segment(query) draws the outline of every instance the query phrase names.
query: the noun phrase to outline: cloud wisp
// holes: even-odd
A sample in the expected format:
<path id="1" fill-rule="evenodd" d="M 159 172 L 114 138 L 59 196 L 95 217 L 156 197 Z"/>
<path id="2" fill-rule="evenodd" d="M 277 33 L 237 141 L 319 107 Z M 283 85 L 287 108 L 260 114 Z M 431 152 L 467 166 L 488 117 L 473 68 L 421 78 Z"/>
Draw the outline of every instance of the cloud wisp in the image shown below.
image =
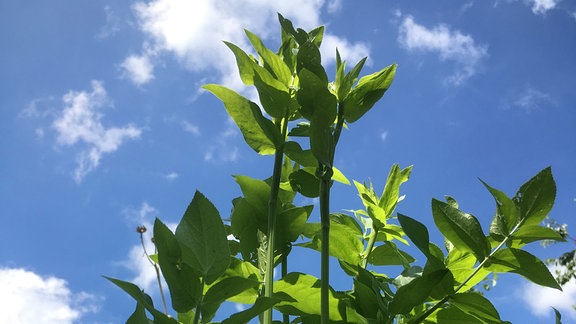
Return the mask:
<path id="1" fill-rule="evenodd" d="M 514 89 L 509 91 L 502 105 L 504 109 L 518 109 L 528 114 L 543 109 L 543 106 L 548 105 L 555 105 L 554 101 L 550 95 L 530 85 L 527 85 L 519 89 Z"/>
<path id="2" fill-rule="evenodd" d="M 72 292 L 65 280 L 51 276 L 41 276 L 31 271 L 20 268 L 0 268 L 0 303 L 2 307 L 0 318 L 0 323 L 23 324 L 29 323 L 50 324 L 61 324 L 76 323 L 84 314 L 97 312 L 99 308 L 97 298 L 90 294 L 84 292 L 76 293 Z"/>
<path id="3" fill-rule="evenodd" d="M 453 61 L 457 66 L 456 71 L 446 80 L 449 84 L 456 85 L 461 85 L 468 79 L 476 74 L 479 63 L 483 58 L 487 56 L 487 47 L 483 45 L 478 45 L 472 37 L 455 30 L 451 30 L 449 26 L 442 24 L 429 28 L 417 23 L 412 16 L 405 16 L 400 25 L 398 39 L 399 45 L 412 52 L 434 53 L 438 55 L 441 61 Z"/>
<path id="4" fill-rule="evenodd" d="M 150 49 L 158 55 L 147 56 L 150 64 L 147 71 L 152 72 L 145 78 L 130 78 L 137 86 L 153 80 L 153 59 L 165 52 L 173 56 L 187 69 L 196 72 L 216 70 L 220 77 L 218 81 L 234 89 L 241 89 L 242 85 L 237 75 L 235 59 L 228 49 L 222 42 L 224 40 L 232 42 L 245 49 L 251 48 L 243 32 L 243 28 L 250 30 L 264 39 L 279 42 L 276 38 L 278 28 L 269 28 L 277 25 L 277 11 L 292 19 L 296 25 L 309 30 L 321 25 L 320 13 L 325 4 L 329 12 L 337 11 L 341 6 L 340 1 L 308 0 L 298 0 L 287 2 L 274 2 L 261 0 L 245 2 L 206 0 L 193 1 L 175 0 L 155 0 L 147 2 L 137 2 L 133 7 L 140 29 L 147 38 L 144 45 L 144 56 Z M 335 55 L 333 45 L 337 45 L 344 58 L 350 61 L 356 61 L 369 54 L 369 46 L 360 42 L 351 42 L 335 35 L 325 34 L 326 43 L 325 63 L 334 60 Z M 130 70 L 128 64 L 123 64 L 126 71 Z"/>
<path id="5" fill-rule="evenodd" d="M 62 147 L 78 145 L 82 147 L 76 157 L 77 166 L 73 174 L 74 180 L 79 184 L 85 176 L 99 166 L 102 156 L 116 151 L 126 140 L 139 138 L 143 130 L 133 125 L 128 125 L 121 127 L 105 127 L 102 123 L 103 116 L 100 109 L 111 104 L 101 81 L 92 81 L 92 91 L 69 91 L 63 98 L 64 107 L 53 122 L 52 127 L 57 133 L 57 145 Z"/>

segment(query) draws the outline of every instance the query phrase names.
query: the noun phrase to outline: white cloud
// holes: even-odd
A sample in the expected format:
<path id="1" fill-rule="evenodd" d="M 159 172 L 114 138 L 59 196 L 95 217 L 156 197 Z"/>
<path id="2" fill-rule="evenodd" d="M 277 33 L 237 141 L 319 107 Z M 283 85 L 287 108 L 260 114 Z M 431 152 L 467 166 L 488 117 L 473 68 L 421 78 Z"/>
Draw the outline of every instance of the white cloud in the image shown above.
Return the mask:
<path id="1" fill-rule="evenodd" d="M 576 313 L 572 307 L 572 305 L 576 305 L 576 281 L 573 279 L 563 286 L 563 292 L 555 289 L 542 287 L 532 283 L 527 283 L 522 286 L 521 291 L 521 295 L 523 300 L 527 305 L 533 315 L 540 317 L 549 317 L 553 312 L 552 307 L 553 307 L 560 311 L 564 321 L 568 316 L 572 320 L 576 320 Z"/>
<path id="2" fill-rule="evenodd" d="M 181 125 L 184 131 L 192 134 L 198 136 L 196 135 L 200 135 L 200 130 L 198 126 L 188 121 L 184 120 L 185 121 L 181 121 Z"/>
<path id="3" fill-rule="evenodd" d="M 554 104 L 554 102 L 549 94 L 541 91 L 529 85 L 527 85 L 520 89 L 514 89 L 508 92 L 508 94 L 503 105 L 505 109 L 517 108 L 523 111 L 528 114 L 538 110 L 542 110 L 542 106 L 547 105 Z"/>
<path id="4" fill-rule="evenodd" d="M 121 67 L 123 70 L 123 77 L 126 77 L 136 85 L 139 86 L 143 85 L 151 81 L 154 77 L 153 71 L 154 67 L 150 60 L 150 57 L 147 55 L 131 55 L 126 58 L 121 65 Z"/>
<path id="5" fill-rule="evenodd" d="M 177 179 L 180 175 L 176 172 L 172 172 L 170 173 L 169 173 L 165 175 L 164 174 L 164 178 L 168 180 L 169 181 L 173 181 Z"/>
<path id="6" fill-rule="evenodd" d="M 33 323 L 46 324 L 63 324 L 77 322 L 84 314 L 98 311 L 98 305 L 94 296 L 83 292 L 79 293 L 73 293 L 65 280 L 51 276 L 43 277 L 33 272 L 19 268 L 0 268 L 0 304 L 2 308 L 0 319 L 0 323 L 21 324 Z"/>
<path id="7" fill-rule="evenodd" d="M 74 179 L 78 184 L 86 175 L 97 167 L 103 154 L 115 152 L 127 139 L 139 138 L 142 130 L 132 125 L 106 128 L 102 123 L 103 114 L 98 111 L 103 107 L 110 104 L 106 91 L 100 81 L 92 81 L 92 92 L 80 91 L 71 91 L 63 96 L 64 107 L 52 124 L 57 133 L 57 145 L 62 146 L 72 146 L 79 144 L 83 147 L 77 155 L 77 167 L 74 172 Z"/>
<path id="8" fill-rule="evenodd" d="M 399 31 L 398 42 L 405 48 L 410 51 L 432 52 L 437 53 L 442 61 L 454 61 L 459 67 L 455 73 L 448 78 L 448 82 L 455 85 L 459 85 L 475 74 L 480 60 L 487 55 L 487 50 L 486 46 L 476 44 L 473 38 L 469 35 L 464 34 L 459 31 L 451 30 L 446 24 L 441 24 L 431 28 L 428 28 L 415 22 L 413 16 L 406 16 L 402 22 Z"/>
<path id="9" fill-rule="evenodd" d="M 105 6 L 104 9 L 105 13 L 106 21 L 105 25 L 99 31 L 96 36 L 97 39 L 104 39 L 112 36 L 120 31 L 120 19 L 111 8 L 110 6 Z"/>
<path id="10" fill-rule="evenodd" d="M 187 68 L 193 71 L 207 71 L 215 69 L 219 72 L 220 82 L 234 89 L 241 89 L 242 85 L 238 78 L 234 56 L 222 42 L 224 40 L 231 42 L 247 50 L 251 48 L 242 29 L 248 29 L 267 41 L 272 40 L 278 43 L 279 27 L 277 20 L 277 12 L 281 12 L 286 17 L 291 19 L 295 25 L 308 30 L 321 25 L 320 10 L 326 4 L 324 0 L 271 1 L 263 0 L 238 1 L 228 0 L 200 0 L 196 1 L 178 0 L 155 0 L 148 2 L 138 2 L 133 6 L 140 28 L 149 39 L 154 51 L 158 53 L 166 52 L 172 54 Z M 342 58 L 350 60 L 367 55 L 367 46 L 360 43 L 354 43 L 333 35 L 325 34 L 326 38 L 338 44 L 340 52 L 350 54 Z M 339 10 L 341 0 L 330 0 L 327 5 L 329 11 Z M 324 58 L 328 61 L 333 60 L 335 48 L 327 48 L 328 56 Z"/>
<path id="11" fill-rule="evenodd" d="M 326 34 L 323 39 L 321 51 L 322 60 L 324 64 L 329 64 L 335 61 L 335 50 L 337 48 L 343 60 L 348 61 L 347 66 L 349 65 L 352 67 L 363 58 L 368 56 L 370 52 L 369 46 L 366 43 L 360 42 L 353 44 L 346 40 L 330 34 Z"/>
<path id="12" fill-rule="evenodd" d="M 385 142 L 389 134 L 389 132 L 388 131 L 384 131 L 380 133 L 380 137 L 383 143 L 384 142 Z"/>
<path id="13" fill-rule="evenodd" d="M 535 14 L 539 14 L 543 15 L 544 14 L 548 11 L 554 9 L 559 2 L 559 0 L 530 0 L 529 2 L 531 3 L 532 7 L 532 12 Z"/>

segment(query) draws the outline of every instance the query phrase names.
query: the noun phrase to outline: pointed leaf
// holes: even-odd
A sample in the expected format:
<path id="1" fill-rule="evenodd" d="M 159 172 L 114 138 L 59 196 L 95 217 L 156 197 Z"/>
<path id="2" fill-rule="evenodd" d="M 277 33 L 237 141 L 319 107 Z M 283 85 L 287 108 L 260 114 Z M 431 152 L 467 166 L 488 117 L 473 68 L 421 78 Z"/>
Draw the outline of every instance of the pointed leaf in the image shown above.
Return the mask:
<path id="1" fill-rule="evenodd" d="M 320 315 L 320 280 L 310 275 L 295 272 L 285 275 L 281 280 L 274 282 L 274 297 L 280 294 L 284 294 L 294 299 L 294 301 L 286 301 L 276 304 L 275 308 L 285 314 L 294 315 Z M 330 308 L 329 319 L 332 321 L 339 321 L 343 320 L 342 315 L 338 312 L 339 300 L 335 298 L 332 290 L 329 291 L 329 302 Z"/>
<path id="2" fill-rule="evenodd" d="M 272 117 L 277 118 L 284 118 L 289 107 L 291 98 L 287 88 L 284 87 L 281 83 L 274 80 L 263 80 L 257 73 L 254 77 L 254 84 L 257 90 L 261 104 L 265 111 Z"/>
<path id="3" fill-rule="evenodd" d="M 398 288 L 398 289 L 392 301 L 389 306 L 389 309 L 392 314 L 406 314 L 412 310 L 416 306 L 421 304 L 429 297 L 431 292 L 437 284 L 438 284 L 449 274 L 448 270 L 444 269 L 425 274 L 411 281 L 407 284 Z"/>
<path id="4" fill-rule="evenodd" d="M 495 239 L 500 242 L 505 238 L 519 221 L 519 215 L 518 210 L 513 200 L 500 191 L 491 187 L 483 181 L 480 180 L 493 196 L 496 202 L 497 207 L 495 215 L 490 227 L 490 235 Z"/>
<path id="5" fill-rule="evenodd" d="M 223 41 L 232 51 L 235 56 L 237 65 L 239 70 L 240 77 L 244 84 L 249 86 L 254 84 L 254 80 L 255 70 L 258 65 L 252 57 L 251 57 L 240 48 L 234 44 L 229 42 Z"/>
<path id="6" fill-rule="evenodd" d="M 514 246 L 519 247 L 532 242 L 543 240 L 552 240 L 560 242 L 566 242 L 565 238 L 556 231 L 550 228 L 545 227 L 538 225 L 526 225 L 520 227 L 514 234 L 512 240 Z"/>
<path id="7" fill-rule="evenodd" d="M 286 87 L 290 86 L 292 80 L 292 76 L 291 72 L 289 68 L 279 56 L 266 47 L 258 36 L 247 30 L 245 30 L 246 35 L 257 52 L 262 58 L 266 66 L 270 67 L 270 72 L 272 72 L 278 81 L 279 80 Z"/>
<path id="8" fill-rule="evenodd" d="M 203 277 L 206 284 L 211 284 L 227 269 L 230 262 L 230 252 L 227 240 L 227 236 L 224 225 L 217 210 L 211 202 L 200 192 L 196 191 L 193 199 L 176 229 L 175 236 L 182 247 L 184 256 L 191 253 L 198 260 Z"/>
<path id="9" fill-rule="evenodd" d="M 247 144 L 258 153 L 263 155 L 272 154 L 281 141 L 280 132 L 272 122 L 263 116 L 258 105 L 238 94 L 234 91 L 222 86 L 214 84 L 203 85 L 203 88 L 211 92 L 217 97 L 224 102 L 227 112 L 239 128 Z"/>
<path id="10" fill-rule="evenodd" d="M 262 296 L 257 299 L 253 306 L 243 311 L 235 313 L 228 318 L 224 320 L 221 324 L 230 324 L 247 323 L 251 320 L 265 311 L 273 307 L 273 306 L 281 301 L 281 299 L 275 298 L 270 298 Z"/>
<path id="11" fill-rule="evenodd" d="M 396 64 L 387 67 L 382 70 L 367 76 L 362 77 L 355 88 L 354 87 L 343 102 L 344 108 L 344 114 L 345 120 L 349 123 L 353 123 L 365 114 L 382 97 L 391 84 L 395 74 L 396 68 Z"/>
<path id="12" fill-rule="evenodd" d="M 210 320 L 213 318 L 221 304 L 228 299 L 237 295 L 249 289 L 260 286 L 260 282 L 255 280 L 241 277 L 229 277 L 220 281 L 208 289 L 205 294 L 201 311 L 203 321 Z"/>
<path id="13" fill-rule="evenodd" d="M 493 322 L 500 323 L 501 321 L 500 317 L 496 309 L 490 301 L 483 296 L 477 293 L 460 293 L 456 294 L 450 298 L 450 304 L 456 306 L 465 313 L 470 315 L 476 318 L 489 322 Z"/>
<path id="14" fill-rule="evenodd" d="M 525 225 L 534 225 L 538 224 L 549 214 L 554 202 L 556 194 L 556 185 L 552 175 L 551 168 L 549 167 L 538 173 L 538 174 L 523 185 L 521 187 L 514 198 L 520 210 L 520 216 Z"/>
<path id="15" fill-rule="evenodd" d="M 367 261 L 371 264 L 379 266 L 388 265 L 401 265 L 408 269 L 409 265 L 416 260 L 412 256 L 405 252 L 398 249 L 396 245 L 392 242 L 384 242 L 384 244 L 377 247 L 373 249 Z"/>
<path id="16" fill-rule="evenodd" d="M 429 234 L 427 229 L 425 225 L 407 216 L 398 213 L 398 219 L 401 225 L 404 232 L 422 253 L 428 258 L 431 254 L 429 248 Z"/>
<path id="17" fill-rule="evenodd" d="M 388 176 L 385 187 L 378 203 L 379 206 L 384 209 L 384 210 L 388 219 L 391 216 L 395 209 L 400 197 L 399 193 L 400 191 L 400 186 L 409 179 L 412 170 L 412 166 L 407 167 L 401 170 L 398 164 L 394 164 L 391 169 Z"/>
<path id="18" fill-rule="evenodd" d="M 436 225 L 441 232 L 449 241 L 453 243 L 456 248 L 472 252 L 481 262 L 490 252 L 490 245 L 483 232 L 479 221 L 472 215 L 459 210 L 446 203 L 433 199 L 432 202 L 432 209 L 434 221 Z"/>
<path id="19" fill-rule="evenodd" d="M 301 70 L 307 70 L 316 76 L 327 89 L 328 82 L 328 78 L 324 68 L 321 63 L 321 56 L 319 48 L 317 45 L 311 42 L 307 42 L 300 45 L 297 56 L 297 67 L 298 75 L 300 79 L 300 84 L 302 82 Z"/>
<path id="20" fill-rule="evenodd" d="M 133 314 L 127 319 L 126 324 L 153 324 L 154 322 L 147 317 L 146 312 L 146 308 L 141 303 L 137 303 L 136 309 L 135 310 Z"/>
<path id="21" fill-rule="evenodd" d="M 185 313 L 196 307 L 196 303 L 202 293 L 200 280 L 201 264 L 196 255 L 192 255 L 194 264 L 187 263 L 183 255 L 181 248 L 177 239 L 170 229 L 157 218 L 154 224 L 154 232 L 155 244 L 158 249 L 159 264 L 163 275 L 168 285 L 173 309 L 180 313 Z"/>
<path id="22" fill-rule="evenodd" d="M 490 259 L 490 263 L 487 267 L 488 270 L 496 272 L 511 272 L 516 273 L 537 284 L 543 286 L 562 290 L 561 287 L 543 262 L 535 256 L 525 251 L 512 248 L 506 248 L 495 253 Z"/>
<path id="23" fill-rule="evenodd" d="M 342 82 L 338 88 L 338 98 L 341 102 L 345 100 L 349 93 L 353 85 L 357 80 L 358 76 L 364 65 L 367 58 L 365 57 L 358 62 L 343 78 Z"/>

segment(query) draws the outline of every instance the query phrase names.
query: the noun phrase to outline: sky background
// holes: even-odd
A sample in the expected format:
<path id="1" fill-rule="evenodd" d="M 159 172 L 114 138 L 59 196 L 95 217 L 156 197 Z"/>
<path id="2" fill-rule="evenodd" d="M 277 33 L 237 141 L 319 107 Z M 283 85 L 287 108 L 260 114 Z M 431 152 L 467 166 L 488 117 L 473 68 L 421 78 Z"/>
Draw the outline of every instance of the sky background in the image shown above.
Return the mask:
<path id="1" fill-rule="evenodd" d="M 322 50 L 324 63 L 333 76 L 335 46 L 351 65 L 368 55 L 362 76 L 394 63 L 399 64 L 395 80 L 385 97 L 363 118 L 343 133 L 334 163 L 350 180 L 371 181 L 380 192 L 391 164 L 414 165 L 412 176 L 401 191 L 407 196 L 397 210 L 432 226 L 430 198 L 456 197 L 462 209 L 478 216 L 486 232 L 494 211 L 494 201 L 477 178 L 513 196 L 518 186 L 549 165 L 557 182 L 556 204 L 550 215 L 573 231 L 576 226 L 576 22 L 576 3 L 570 0 L 434 1 L 342 1 L 336 0 L 248 1 L 170 0 L 140 1 L 16 1 L 0 0 L 0 216 L 2 227 L 0 247 L 0 323 L 122 323 L 136 306 L 132 299 L 100 276 L 105 275 L 135 282 L 159 300 L 152 267 L 144 259 L 135 228 L 143 223 L 150 228 L 155 216 L 170 224 L 177 223 L 197 188 L 216 204 L 223 218 L 228 218 L 232 199 L 241 194 L 231 175 L 242 174 L 257 178 L 270 177 L 273 159 L 259 156 L 249 148 L 227 116 L 222 103 L 199 87 L 207 83 L 222 83 L 253 99 L 255 91 L 241 86 L 233 56 L 221 41 L 228 40 L 250 51 L 242 27 L 257 33 L 273 50 L 280 44 L 276 11 L 307 30 L 325 24 L 326 34 Z M 488 294 L 504 319 L 514 322 L 551 323 L 551 304 L 561 310 L 567 323 L 576 321 L 576 313 L 569 305 L 576 303 L 576 285 L 572 280 L 563 294 L 534 286 L 518 276 L 500 275 L 498 283 Z M 333 188 L 332 211 L 362 208 L 354 187 L 337 184 Z M 306 261 L 318 255 L 296 247 L 290 269 L 319 275 L 319 264 Z M 542 258 L 555 257 L 574 248 L 573 242 L 542 248 L 536 243 L 528 250 Z M 339 289 L 350 289 L 350 281 L 341 280 L 334 260 L 332 285 Z M 431 228 L 433 242 L 442 243 L 437 230 Z M 219 319 L 236 306 L 227 305 Z M 300 196 L 296 203 L 312 203 Z M 424 256 L 414 253 L 421 265 Z"/>

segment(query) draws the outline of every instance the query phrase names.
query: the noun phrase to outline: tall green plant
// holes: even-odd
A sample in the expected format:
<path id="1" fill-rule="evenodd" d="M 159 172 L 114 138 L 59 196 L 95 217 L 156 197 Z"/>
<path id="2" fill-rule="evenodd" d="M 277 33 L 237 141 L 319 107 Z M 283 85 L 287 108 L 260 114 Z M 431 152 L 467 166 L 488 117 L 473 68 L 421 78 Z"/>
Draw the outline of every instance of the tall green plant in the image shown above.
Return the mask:
<path id="1" fill-rule="evenodd" d="M 432 213 L 435 224 L 445 238 L 444 249 L 429 241 L 428 229 L 420 221 L 395 212 L 403 197 L 400 186 L 410 178 L 412 167 L 392 166 L 380 196 L 371 183 L 354 182 L 364 209 L 341 213 L 330 213 L 330 190 L 334 181 L 351 184 L 333 164 L 343 127 L 357 121 L 373 107 L 389 88 L 396 71 L 395 64 L 359 79 L 366 58 L 349 70 L 336 49 L 336 75 L 331 83 L 321 62 L 320 51 L 324 29 L 319 27 L 309 32 L 295 28 L 289 20 L 279 15 L 282 44 L 276 52 L 268 49 L 257 35 L 246 30 L 246 35 L 253 47 L 254 56 L 233 44 L 225 42 L 235 57 L 243 84 L 256 87 L 260 105 L 221 85 L 210 84 L 203 87 L 222 101 L 227 112 L 237 125 L 250 148 L 262 155 L 274 155 L 271 177 L 263 180 L 241 175 L 233 176 L 243 195 L 233 199 L 229 224 L 224 224 L 214 205 L 200 193 L 196 193 L 174 233 L 157 219 L 154 225 L 154 238 L 158 253 L 150 257 L 159 267 L 168 286 L 176 319 L 156 309 L 150 296 L 131 283 L 108 278 L 136 300 L 136 309 L 127 323 L 209 323 L 214 319 L 221 304 L 227 301 L 251 305 L 246 310 L 233 314 L 221 323 L 245 323 L 258 316 L 263 323 L 273 323 L 273 309 L 281 313 L 284 323 L 437 323 L 460 321 L 471 323 L 505 323 L 489 300 L 469 290 L 492 273 L 515 272 L 539 285 L 561 289 L 541 260 L 521 248 L 529 243 L 541 240 L 564 240 L 558 233 L 539 224 L 551 210 L 556 190 L 550 167 L 545 169 L 523 185 L 513 198 L 483 183 L 496 200 L 496 211 L 487 236 L 476 217 L 459 209 L 456 199 L 447 196 L 446 201 L 432 199 Z M 320 251 L 321 279 L 308 274 L 288 271 L 289 254 L 298 247 Z M 342 269 L 350 278 L 352 289 L 348 291 L 331 290 L 328 270 L 330 257 L 337 259 Z M 308 222 L 314 206 L 296 206 L 293 201 L 296 195 L 314 198 L 319 197 L 320 223 Z M 415 265 L 416 259 L 400 247 L 408 244 L 408 238 L 426 258 L 425 265 Z M 396 276 L 379 272 L 391 265 L 401 267 L 401 273 Z M 274 281 L 274 268 L 282 262 L 282 277 Z"/>

